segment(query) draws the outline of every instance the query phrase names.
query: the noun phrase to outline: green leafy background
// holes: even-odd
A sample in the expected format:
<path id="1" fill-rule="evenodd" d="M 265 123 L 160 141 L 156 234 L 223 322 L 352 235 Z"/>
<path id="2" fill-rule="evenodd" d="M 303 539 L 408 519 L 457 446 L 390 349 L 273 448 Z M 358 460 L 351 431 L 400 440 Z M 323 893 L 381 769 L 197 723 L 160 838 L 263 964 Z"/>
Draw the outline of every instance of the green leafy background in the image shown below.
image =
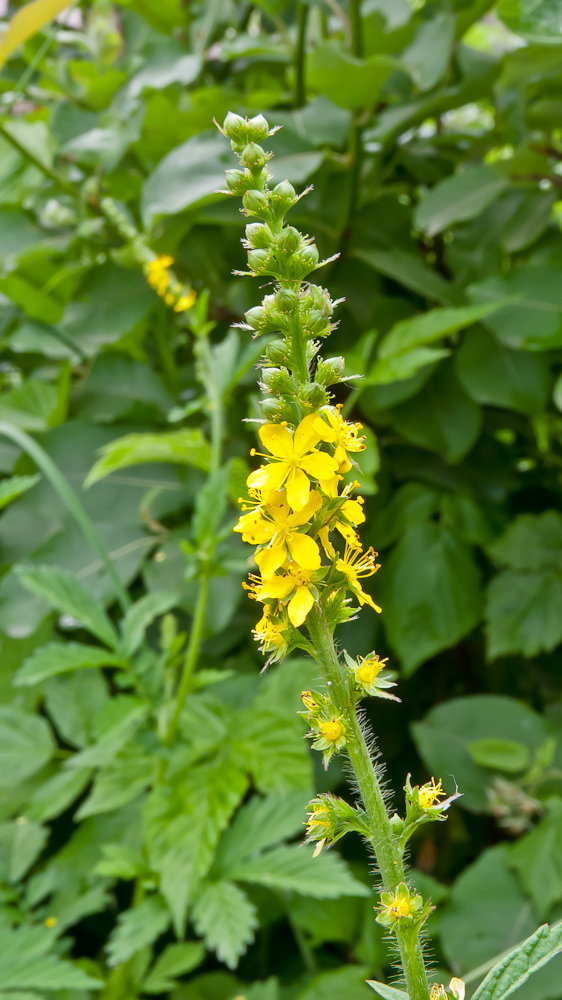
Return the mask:
<path id="1" fill-rule="evenodd" d="M 342 303 L 328 353 L 345 354 L 348 373 L 363 377 L 338 399 L 364 425 L 372 447 L 360 463 L 368 516 L 362 538 L 379 551 L 382 568 L 372 587 L 384 610 L 342 627 L 342 641 L 352 655 L 376 648 L 399 672 L 401 704 L 367 706 L 394 790 L 434 775 L 462 793 L 446 824 L 426 825 L 412 844 L 413 879 L 436 906 L 428 928 L 437 981 L 463 976 L 470 997 L 496 958 L 562 912 L 562 478 L 562 5 L 559 0 L 363 0 L 362 4 L 321 0 L 127 0 L 113 5 L 97 0 L 76 5 L 14 53 L 0 79 L 0 425 L 31 434 L 80 498 L 134 605 L 123 615 L 112 579 L 50 479 L 12 435 L 0 436 L 0 875 L 0 997 L 15 1000 L 126 1000 L 153 995 L 186 1000 L 368 1000 L 367 978 L 393 983 L 392 953 L 374 921 L 371 871 L 362 843 L 351 838 L 314 860 L 302 841 L 303 806 L 315 791 L 351 794 L 338 758 L 325 774 L 309 754 L 297 715 L 300 691 L 316 680 L 312 662 L 293 658 L 264 676 L 249 633 L 258 615 L 241 588 L 249 554 L 231 531 L 255 433 L 257 344 L 234 326 L 262 296 L 257 281 L 232 277 L 244 264 L 239 204 L 217 192 L 234 160 L 211 118 L 262 112 L 283 128 L 273 141 L 273 176 L 313 190 L 292 212 L 291 222 L 316 238 L 322 257 L 341 254 L 317 276 Z M 173 315 L 147 285 L 134 254 L 100 208 L 107 195 L 198 293 L 197 317 Z M 166 742 L 173 685 L 194 621 L 203 564 L 209 580 L 201 653 L 174 740 Z M 517 989 L 517 1000 L 562 1000 L 560 955 Z M 212 424 L 221 413 L 222 463 L 213 473 Z"/>

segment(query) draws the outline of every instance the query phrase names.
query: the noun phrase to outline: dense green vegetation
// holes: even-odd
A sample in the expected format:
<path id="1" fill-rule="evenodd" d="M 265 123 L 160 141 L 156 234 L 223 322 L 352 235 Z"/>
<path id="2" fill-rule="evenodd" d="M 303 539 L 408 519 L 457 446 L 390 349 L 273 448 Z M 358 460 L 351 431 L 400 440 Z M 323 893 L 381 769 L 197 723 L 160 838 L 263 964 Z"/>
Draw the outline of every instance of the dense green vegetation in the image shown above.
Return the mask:
<path id="1" fill-rule="evenodd" d="M 311 861 L 312 847 L 301 847 L 305 802 L 327 788 L 350 797 L 341 756 L 324 772 L 303 738 L 300 692 L 315 682 L 315 663 L 294 655 L 265 674 L 250 632 L 260 614 L 241 589 L 249 554 L 232 530 L 259 418 L 256 365 L 266 344 L 236 325 L 263 296 L 259 280 L 232 276 L 246 266 L 239 201 L 217 192 L 234 160 L 211 119 L 263 112 L 277 125 L 273 177 L 313 191 L 292 210 L 289 221 L 315 237 L 322 257 L 339 256 L 315 275 L 341 303 L 327 353 L 345 355 L 347 374 L 363 376 L 337 392 L 347 414 L 363 422 L 370 447 L 359 459 L 367 519 L 361 538 L 378 549 L 382 569 L 367 585 L 382 608 L 342 627 L 342 642 L 352 656 L 375 648 L 398 673 L 400 704 L 366 702 L 393 788 L 439 776 L 448 792 L 462 791 L 446 823 L 424 827 L 412 843 L 413 880 L 436 907 L 427 926 L 436 968 L 466 978 L 469 997 L 495 957 L 562 913 L 562 512 L 562 42 L 559 0 L 363 0 L 259 0 L 134 0 L 118 5 L 85 2 L 29 39 L 8 61 L 0 80 L 0 534 L 0 996 L 17 1000 L 126 1000 L 155 994 L 179 1000 L 369 1000 L 366 977 L 393 982 L 392 953 L 374 917 L 368 855 L 355 835 Z M 183 292 L 196 291 L 195 305 L 177 313 L 146 283 L 146 261 L 168 254 Z M 562 1000 L 561 955 L 519 988 L 516 1000 Z"/>

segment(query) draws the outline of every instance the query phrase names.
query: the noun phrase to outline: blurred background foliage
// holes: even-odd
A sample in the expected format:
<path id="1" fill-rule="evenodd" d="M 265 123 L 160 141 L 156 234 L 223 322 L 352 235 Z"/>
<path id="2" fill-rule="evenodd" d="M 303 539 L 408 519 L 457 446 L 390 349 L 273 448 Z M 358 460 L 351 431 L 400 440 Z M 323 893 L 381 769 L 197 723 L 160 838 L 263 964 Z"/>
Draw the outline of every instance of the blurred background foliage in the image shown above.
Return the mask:
<path id="1" fill-rule="evenodd" d="M 368 706 L 394 789 L 435 775 L 463 793 L 446 824 L 424 828 L 412 846 L 413 880 L 437 905 L 428 927 L 435 966 L 465 977 L 470 995 L 492 959 L 562 912 L 562 512 L 562 5 L 559 0 L 258 0 L 126 0 L 120 4 L 76 3 L 17 50 L 3 70 L 0 92 L 0 505 L 0 996 L 17 1000 L 122 1000 L 154 994 L 179 1000 L 367 1000 L 366 978 L 389 979 L 392 958 L 374 920 L 368 859 L 358 839 L 314 860 L 298 845 L 307 798 L 322 789 L 350 795 L 339 758 L 325 774 L 309 754 L 295 710 L 315 671 L 307 660 L 289 661 L 262 677 L 250 630 L 258 616 L 241 589 L 248 555 L 231 531 L 244 478 L 258 415 L 255 362 L 264 346 L 233 326 L 263 295 L 256 281 L 232 277 L 244 264 L 240 207 L 218 191 L 233 160 L 211 118 L 262 112 L 283 130 L 274 138 L 273 176 L 313 190 L 292 212 L 291 222 L 315 236 L 322 256 L 341 254 L 317 276 L 343 302 L 330 346 L 361 379 L 341 402 L 364 425 L 371 445 L 360 466 L 368 517 L 362 539 L 380 552 L 382 567 L 373 587 L 384 614 L 365 613 L 341 632 L 351 655 L 375 648 L 400 672 L 400 706 Z M 175 315 L 147 285 L 135 249 L 107 213 L 107 197 L 154 252 L 173 256 L 175 273 L 199 295 L 194 309 Z M 560 957 L 518 990 L 518 1000 L 562 999 Z M 174 697 L 187 642 L 186 707 L 174 721 Z M 63 484 L 78 495 L 95 535 L 84 536 L 79 515 Z M 102 447 L 106 477 L 81 488 Z M 4 27 L 18 7 L 3 5 Z"/>

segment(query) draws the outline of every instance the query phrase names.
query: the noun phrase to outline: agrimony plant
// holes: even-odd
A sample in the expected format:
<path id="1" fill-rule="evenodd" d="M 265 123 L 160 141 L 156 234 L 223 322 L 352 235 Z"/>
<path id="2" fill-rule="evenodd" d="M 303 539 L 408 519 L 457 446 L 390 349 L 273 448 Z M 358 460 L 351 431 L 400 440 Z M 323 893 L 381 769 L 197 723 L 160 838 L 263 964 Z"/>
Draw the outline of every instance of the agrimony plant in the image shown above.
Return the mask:
<path id="1" fill-rule="evenodd" d="M 335 629 L 367 604 L 377 613 L 381 610 L 362 586 L 379 569 L 374 549 L 363 550 L 356 528 L 365 521 L 362 498 L 356 495 L 355 456 L 366 448 L 361 425 L 344 420 L 340 406 L 334 406 L 329 388 L 344 380 L 344 358 L 321 358 L 320 343 L 333 331 L 335 303 L 327 290 L 307 280 L 323 263 L 312 240 L 284 221 L 287 213 L 301 197 L 286 180 L 270 188 L 267 162 L 271 155 L 259 144 L 276 132 L 261 115 L 248 120 L 229 113 L 222 128 L 240 162 L 240 169 L 225 172 L 229 191 L 242 196 L 243 212 L 250 220 L 246 228 L 249 275 L 273 280 L 273 290 L 264 297 L 262 304 L 246 313 L 246 325 L 257 334 L 275 334 L 266 347 L 261 376 L 263 422 L 259 429 L 262 463 L 247 479 L 248 497 L 242 501 L 243 513 L 234 530 L 255 547 L 254 558 L 259 572 L 250 574 L 249 595 L 263 606 L 263 613 L 253 632 L 269 664 L 297 648 L 305 649 L 318 663 L 324 682 L 324 691 L 303 691 L 302 699 L 314 749 L 322 753 L 325 766 L 340 751 L 348 754 L 363 804 L 354 808 L 333 795 L 318 796 L 309 804 L 308 839 L 317 842 L 316 854 L 349 831 L 358 831 L 373 849 L 382 884 L 376 918 L 395 939 L 410 1000 L 428 1000 L 430 995 L 420 938 L 432 905 L 410 887 L 403 858 L 409 838 L 422 823 L 442 819 L 453 797 L 445 800 L 440 781 L 414 788 L 407 777 L 405 816 L 389 815 L 381 783 L 381 767 L 373 762 L 373 738 L 357 710 L 362 698 L 369 695 L 392 700 L 393 677 L 374 651 L 356 660 L 338 650 L 334 640 Z"/>

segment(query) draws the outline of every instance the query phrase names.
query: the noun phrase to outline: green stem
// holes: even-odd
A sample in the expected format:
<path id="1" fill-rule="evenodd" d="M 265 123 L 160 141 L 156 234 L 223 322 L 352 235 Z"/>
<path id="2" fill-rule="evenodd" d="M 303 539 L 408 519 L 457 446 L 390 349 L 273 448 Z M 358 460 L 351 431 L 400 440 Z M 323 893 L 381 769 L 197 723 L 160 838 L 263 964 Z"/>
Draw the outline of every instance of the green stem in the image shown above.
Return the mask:
<path id="1" fill-rule="evenodd" d="M 309 5 L 299 0 L 297 7 L 297 43 L 295 53 L 295 85 L 294 104 L 295 108 L 300 108 L 305 104 L 306 98 L 305 66 L 306 54 L 306 36 L 309 11 Z"/>
<path id="2" fill-rule="evenodd" d="M 172 744 L 176 736 L 180 718 L 188 695 L 192 677 L 198 658 L 203 635 L 205 616 L 209 592 L 210 576 L 208 570 L 204 567 L 201 575 L 189 640 L 181 678 L 176 697 L 175 709 L 163 743 L 167 746 Z"/>
<path id="3" fill-rule="evenodd" d="M 128 593 L 118 575 L 113 562 L 99 534 L 82 503 L 56 465 L 41 446 L 23 430 L 5 422 L 0 422 L 0 433 L 12 440 L 28 454 L 49 480 L 78 525 L 86 540 L 102 562 L 114 588 L 115 594 L 124 613 L 131 605 L 131 601 Z"/>
<path id="4" fill-rule="evenodd" d="M 0 123 L 0 135 L 14 148 L 34 166 L 54 183 L 67 193 L 75 198 L 79 197 L 79 193 L 75 186 L 65 180 L 44 164 L 25 146 L 6 129 L 3 123 Z"/>
<path id="5" fill-rule="evenodd" d="M 295 310 L 290 317 L 290 337 L 292 369 L 294 375 L 300 385 L 303 386 L 309 382 L 309 369 L 306 357 L 306 345 L 301 326 L 298 310 Z"/>
<path id="6" fill-rule="evenodd" d="M 363 58 L 364 52 L 361 11 L 361 0 L 350 0 L 349 7 L 349 17 L 351 28 L 351 46 L 353 55 L 359 58 Z"/>
<path id="7" fill-rule="evenodd" d="M 402 855 L 391 829 L 389 818 L 382 792 L 349 689 L 346 671 L 342 669 L 337 655 L 331 630 L 321 610 L 316 605 L 307 617 L 307 624 L 315 651 L 315 657 L 330 691 L 330 697 L 339 710 L 345 713 L 351 736 L 347 749 L 357 783 L 369 821 L 371 842 L 385 891 L 394 891 L 405 877 Z M 429 991 L 426 972 L 418 934 L 410 929 L 397 932 L 397 936 L 404 976 L 410 1000 L 429 1000 Z"/>

